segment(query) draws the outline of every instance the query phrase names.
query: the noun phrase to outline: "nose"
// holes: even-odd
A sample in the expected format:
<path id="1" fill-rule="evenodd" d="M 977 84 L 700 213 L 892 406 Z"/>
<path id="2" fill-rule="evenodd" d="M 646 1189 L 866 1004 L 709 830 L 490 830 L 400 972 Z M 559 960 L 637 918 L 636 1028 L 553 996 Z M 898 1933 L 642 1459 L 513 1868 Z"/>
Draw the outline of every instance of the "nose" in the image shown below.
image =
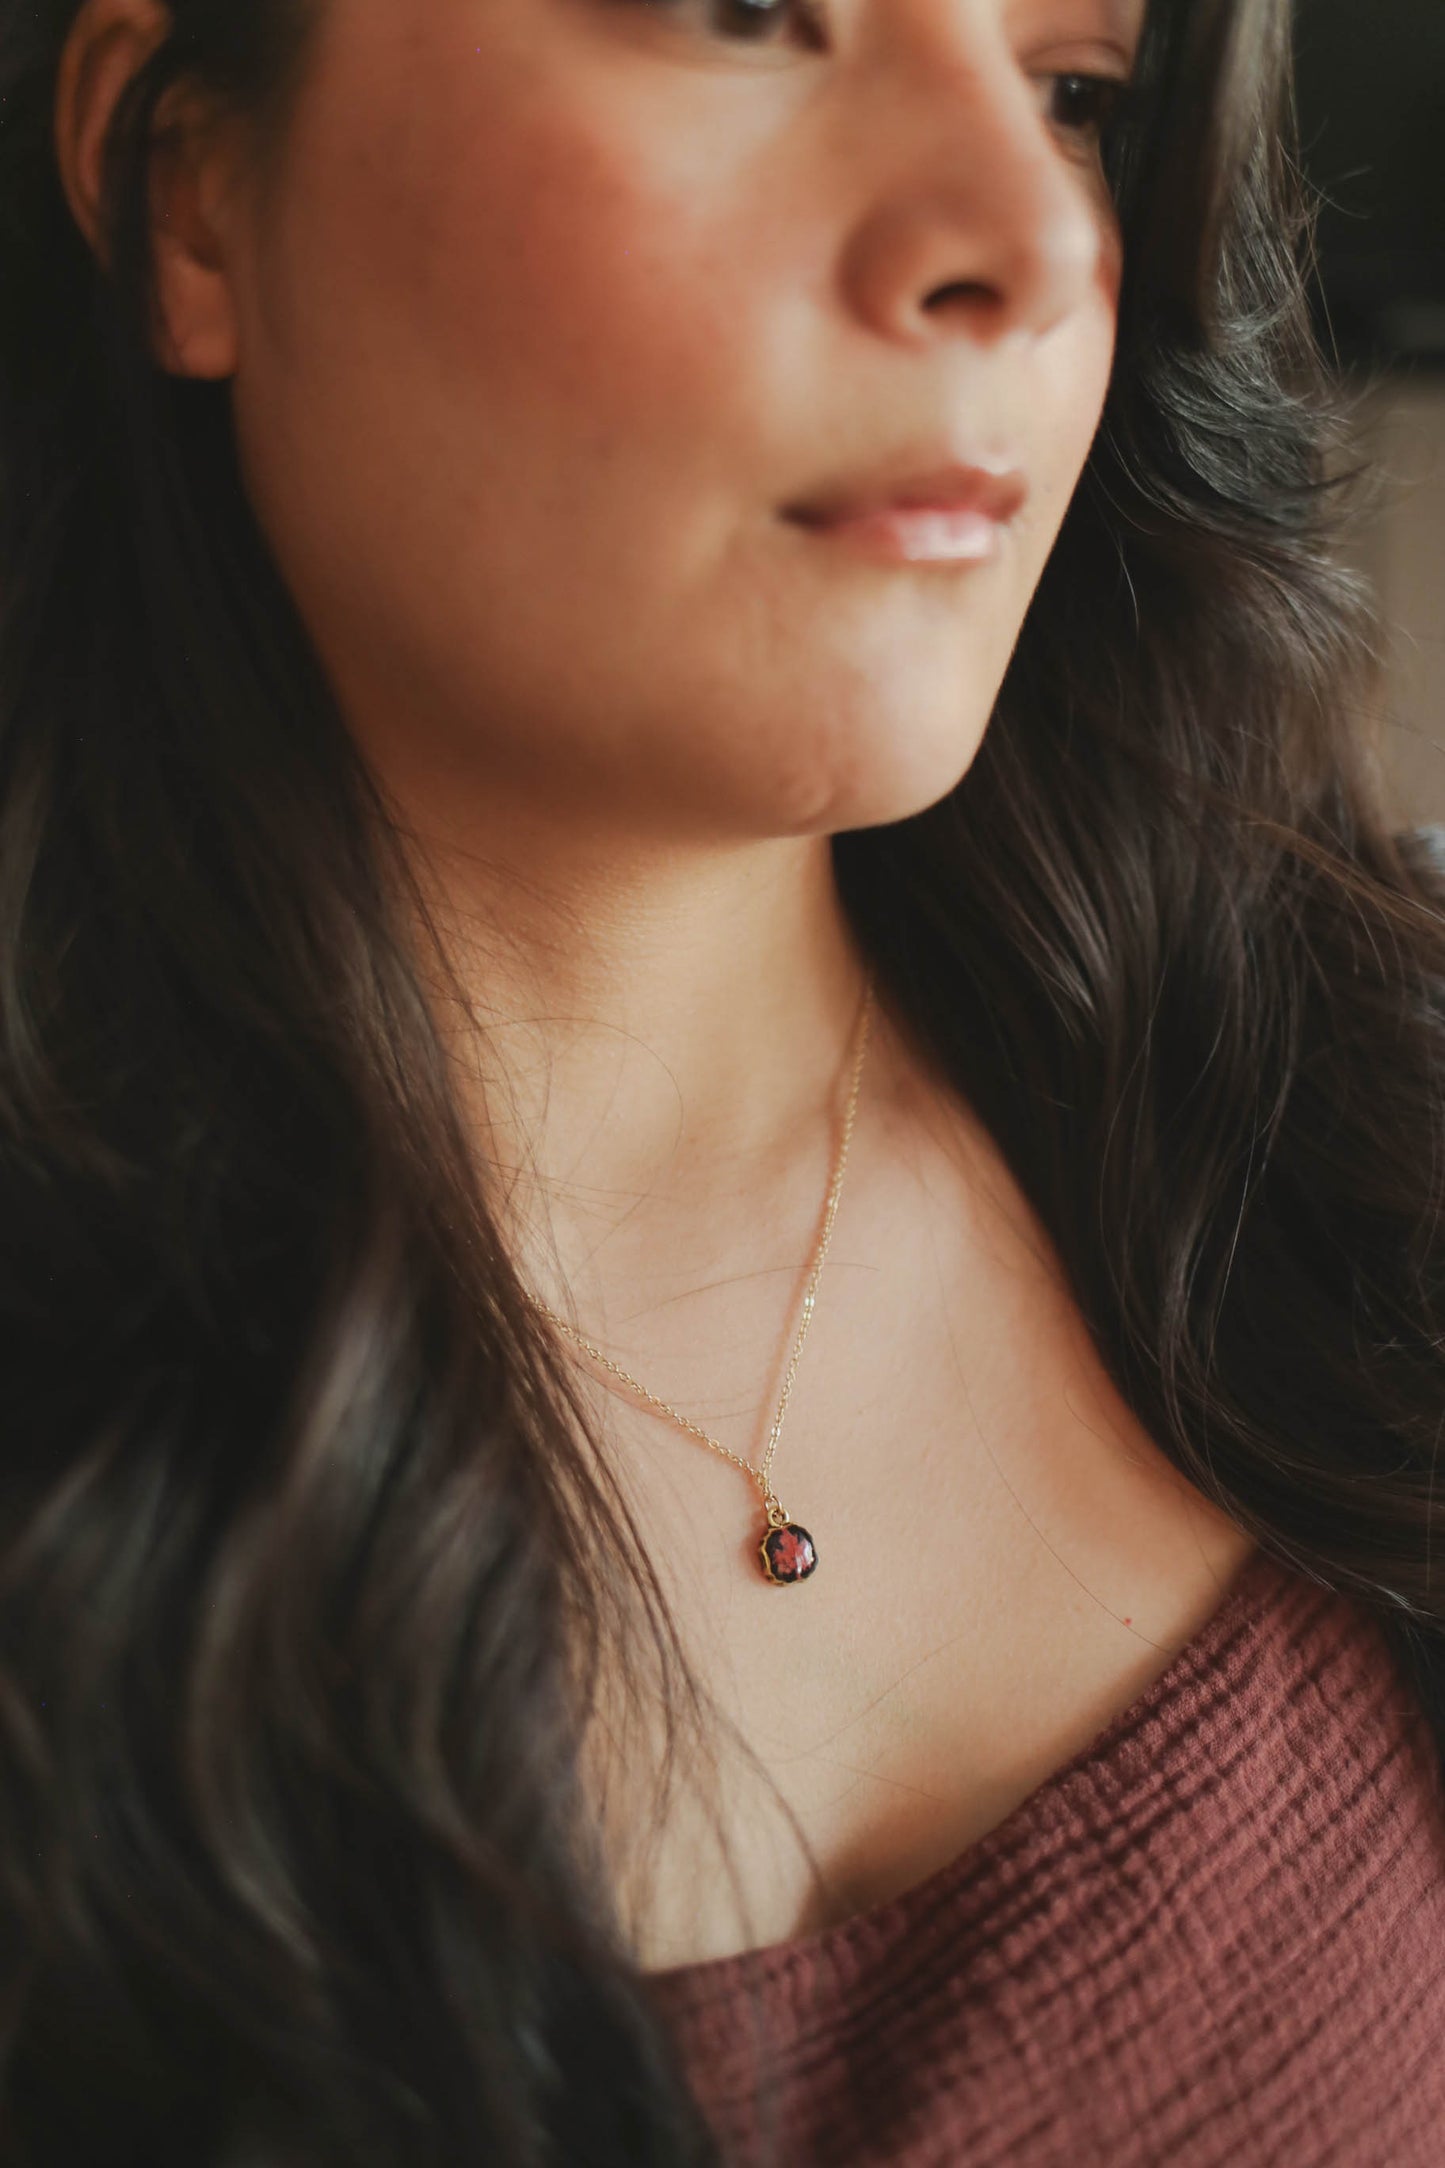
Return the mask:
<path id="1" fill-rule="evenodd" d="M 1083 147 L 1062 144 L 1041 109 L 1039 88 L 1029 80 L 1000 23 L 982 24 L 978 8 L 926 0 L 879 13 L 878 37 L 888 49 L 856 54 L 860 104 L 848 122 L 852 144 L 866 143 L 869 193 L 845 254 L 844 273 L 854 305 L 876 328 L 912 342 L 937 336 L 944 320 L 991 344 L 1011 335 L 1041 337 L 1075 310 L 1096 288 L 1117 241 L 1105 184 Z"/>

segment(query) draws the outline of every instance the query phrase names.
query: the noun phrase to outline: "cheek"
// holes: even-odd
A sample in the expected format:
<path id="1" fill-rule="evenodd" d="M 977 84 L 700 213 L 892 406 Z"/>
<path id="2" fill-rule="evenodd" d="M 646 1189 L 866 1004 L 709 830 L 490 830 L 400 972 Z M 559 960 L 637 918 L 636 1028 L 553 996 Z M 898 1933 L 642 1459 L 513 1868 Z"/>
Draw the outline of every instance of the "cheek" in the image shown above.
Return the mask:
<path id="1" fill-rule="evenodd" d="M 634 712 L 645 689 L 636 627 L 647 623 L 652 677 L 666 620 L 696 662 L 698 608 L 731 527 L 737 469 L 758 423 L 741 368 L 754 327 L 743 320 L 762 284 L 748 258 L 724 260 L 718 178 L 728 160 L 672 116 L 637 111 L 577 64 L 442 46 L 435 31 L 399 33 L 388 16 L 348 25 L 325 62 L 278 199 L 280 222 L 252 258 L 252 347 L 235 382 L 237 430 L 250 492 L 314 635 L 356 710 L 382 659 L 390 686 L 429 686 L 448 722 L 500 706 L 541 728 L 572 729 L 603 706 Z"/>
<path id="2" fill-rule="evenodd" d="M 433 35 L 400 37 L 367 57 L 387 86 L 369 97 L 374 124 L 358 146 L 356 112 L 369 110 L 367 86 L 336 80 L 301 187 L 300 276 L 291 280 L 302 322 L 293 361 L 304 369 L 318 339 L 337 347 L 335 382 L 388 376 L 393 400 L 419 402 L 503 470 L 542 434 L 575 462 L 635 459 L 641 417 L 652 445 L 668 438 L 668 415 L 692 415 L 725 343 L 729 280 L 702 217 L 708 190 L 669 130 L 631 116 L 606 87 L 500 49 L 447 48 Z"/>
<path id="3" fill-rule="evenodd" d="M 1093 298 L 1056 337 L 1057 350 L 1035 375 L 1030 431 L 1025 441 L 1034 463 L 1032 496 L 1028 514 L 1033 544 L 1033 576 L 1039 577 L 1086 464 L 1103 415 L 1115 357 L 1122 255 L 1112 226 L 1105 232 Z"/>

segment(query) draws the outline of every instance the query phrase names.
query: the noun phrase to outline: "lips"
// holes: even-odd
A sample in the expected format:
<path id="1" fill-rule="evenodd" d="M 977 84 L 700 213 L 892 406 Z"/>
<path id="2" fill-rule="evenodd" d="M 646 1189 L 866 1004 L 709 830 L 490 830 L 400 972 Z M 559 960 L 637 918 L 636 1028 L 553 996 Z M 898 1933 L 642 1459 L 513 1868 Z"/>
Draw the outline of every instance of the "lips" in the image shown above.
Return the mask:
<path id="1" fill-rule="evenodd" d="M 927 469 L 904 473 L 896 467 L 890 473 L 843 483 L 804 503 L 785 507 L 784 517 L 807 526 L 835 526 L 898 510 L 974 513 L 1001 524 L 1015 517 L 1027 495 L 1026 479 L 1018 468 L 953 461 Z"/>

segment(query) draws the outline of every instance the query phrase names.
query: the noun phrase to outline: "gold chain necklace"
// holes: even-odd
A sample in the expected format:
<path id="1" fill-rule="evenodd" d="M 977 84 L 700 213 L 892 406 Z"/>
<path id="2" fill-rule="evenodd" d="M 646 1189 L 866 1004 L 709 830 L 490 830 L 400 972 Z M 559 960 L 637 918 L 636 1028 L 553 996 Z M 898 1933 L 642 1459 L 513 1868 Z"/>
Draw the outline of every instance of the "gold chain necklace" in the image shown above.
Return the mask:
<path id="1" fill-rule="evenodd" d="M 806 1529 L 790 1520 L 771 1484 L 771 1466 L 814 1311 L 818 1286 L 832 1235 L 857 1107 L 873 1009 L 873 985 L 871 974 L 865 987 L 848 1099 L 841 1135 L 807 1287 L 803 1297 L 801 1317 L 761 1466 L 757 1466 L 730 1450 L 671 1405 L 654 1394 L 544 1302 L 531 1296 L 533 1307 L 585 1353 L 638 1396 L 647 1405 L 753 1477 L 761 1492 L 768 1523 L 758 1548 L 763 1571 L 770 1583 L 785 1585 L 806 1579 L 815 1569 L 818 1557 L 814 1540 Z"/>

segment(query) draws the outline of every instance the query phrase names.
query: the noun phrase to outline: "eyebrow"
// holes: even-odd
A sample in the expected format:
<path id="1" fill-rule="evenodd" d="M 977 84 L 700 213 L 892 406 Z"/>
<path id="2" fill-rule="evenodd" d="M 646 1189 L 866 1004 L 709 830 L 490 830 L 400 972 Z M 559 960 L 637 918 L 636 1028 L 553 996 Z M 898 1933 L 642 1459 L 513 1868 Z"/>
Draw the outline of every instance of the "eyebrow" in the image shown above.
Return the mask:
<path id="1" fill-rule="evenodd" d="M 1149 12 L 1149 0 L 1103 0 L 1110 19 L 1110 26 L 1123 41 L 1130 44 L 1137 43 L 1143 32 Z"/>
<path id="2" fill-rule="evenodd" d="M 1114 40 L 1132 53 L 1139 47 L 1151 10 L 1150 0 L 1098 0 L 1096 23 L 1100 14 L 1105 19 L 1099 26 L 1104 36 Z M 1033 7 L 1026 4 L 1019 10 L 1033 16 Z"/>

